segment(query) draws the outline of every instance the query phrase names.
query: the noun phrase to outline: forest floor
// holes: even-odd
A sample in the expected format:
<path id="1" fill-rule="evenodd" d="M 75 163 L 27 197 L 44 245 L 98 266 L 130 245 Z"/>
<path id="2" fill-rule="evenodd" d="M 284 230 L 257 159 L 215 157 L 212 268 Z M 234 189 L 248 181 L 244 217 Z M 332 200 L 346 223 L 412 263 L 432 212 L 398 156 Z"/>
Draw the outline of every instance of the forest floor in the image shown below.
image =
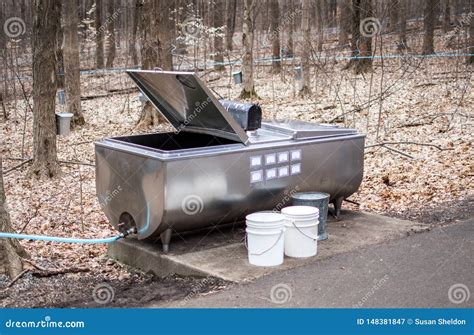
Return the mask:
<path id="1" fill-rule="evenodd" d="M 297 95 L 299 82 L 293 79 L 293 63 L 284 64 L 282 74 L 272 75 L 269 65 L 256 66 L 256 91 L 259 97 L 251 101 L 260 102 L 266 119 L 298 119 L 312 122 L 331 123 L 354 128 L 367 135 L 366 142 L 364 179 L 358 192 L 349 198 L 359 205 L 345 203 L 346 208 L 411 219 L 431 225 L 443 225 L 472 216 L 474 196 L 473 104 L 472 71 L 460 58 L 435 58 L 421 59 L 410 58 L 375 61 L 373 72 L 357 76 L 344 68 L 345 62 L 328 61 L 316 69 L 312 79 L 312 96 L 302 98 Z M 137 91 L 116 92 L 133 88 L 133 82 L 123 73 L 108 74 L 90 74 L 82 76 L 82 106 L 87 124 L 76 129 L 69 137 L 58 137 L 58 155 L 61 162 L 61 175 L 51 180 L 36 180 L 28 175 L 29 164 L 17 165 L 32 156 L 32 114 L 24 99 L 5 103 L 11 117 L 1 124 L 2 149 L 8 206 L 15 231 L 31 234 L 88 238 L 106 237 L 116 234 L 102 211 L 95 192 L 94 141 L 118 135 L 170 130 L 170 125 L 160 125 L 155 129 L 135 130 L 141 108 Z M 36 277 L 33 269 L 8 288 L 6 276 L 0 276 L 0 307 L 84 307 L 101 305 L 94 301 L 92 291 L 102 283 L 109 283 L 115 290 L 115 300 L 109 306 L 137 306 L 155 301 L 179 299 L 223 289 L 227 284 L 215 279 L 170 277 L 161 279 L 129 269 L 107 258 L 105 245 L 80 245 L 22 241 L 33 262 L 48 269 L 88 268 L 86 273 L 58 275 L 45 278 Z M 224 98 L 237 99 L 242 86 L 231 83 L 230 73 L 234 68 L 223 72 L 206 71 L 203 80 Z"/>

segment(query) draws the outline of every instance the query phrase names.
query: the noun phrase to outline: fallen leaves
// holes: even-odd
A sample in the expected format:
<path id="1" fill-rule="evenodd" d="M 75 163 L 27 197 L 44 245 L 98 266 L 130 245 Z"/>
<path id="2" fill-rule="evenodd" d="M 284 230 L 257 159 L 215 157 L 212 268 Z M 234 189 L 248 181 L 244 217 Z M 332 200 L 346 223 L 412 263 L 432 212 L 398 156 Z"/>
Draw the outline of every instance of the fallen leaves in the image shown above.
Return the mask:
<path id="1" fill-rule="evenodd" d="M 454 81 L 439 81 L 432 76 L 441 68 L 448 74 L 459 65 L 456 60 L 437 59 L 424 62 L 423 68 L 402 74 L 397 60 L 385 61 L 384 87 L 380 88 L 381 68 L 375 67 L 372 88 L 369 78 L 362 78 L 328 63 L 324 69 L 326 73 L 313 82 L 314 95 L 306 99 L 299 98 L 290 72 L 284 72 L 285 82 L 275 75 L 271 82 L 266 66 L 257 67 L 256 88 L 265 118 L 296 119 L 322 123 L 337 119 L 339 125 L 354 128 L 367 135 L 366 144 L 415 141 L 452 149 L 440 151 L 436 148 L 411 144 L 391 145 L 396 149 L 409 154 L 413 160 L 382 147 L 375 147 L 366 149 L 364 180 L 358 192 L 350 198 L 359 203 L 361 210 L 382 213 L 386 212 L 399 213 L 422 206 L 437 206 L 447 201 L 461 200 L 473 196 L 474 175 L 472 138 L 473 128 L 473 117 L 471 108 L 474 104 L 472 87 L 465 92 L 466 79 L 460 78 Z M 26 165 L 12 172 L 5 177 L 9 209 L 15 230 L 20 230 L 28 222 L 24 233 L 69 237 L 92 238 L 116 234 L 101 209 L 95 192 L 95 169 L 89 165 L 61 164 L 62 175 L 52 180 L 36 181 L 28 177 Z M 136 93 L 112 95 L 81 101 L 87 125 L 76 128 L 70 137 L 58 137 L 59 160 L 95 164 L 94 142 L 103 138 L 134 133 L 134 126 L 140 115 L 141 104 Z M 106 261 L 106 245 L 79 245 L 21 241 L 35 260 L 50 262 L 60 268 L 79 266 L 92 269 L 90 275 L 101 274 L 108 278 L 125 278 L 130 272 L 114 262 Z M 24 101 L 16 101 L 17 114 L 12 113 L 10 119 L 2 125 L 3 156 L 13 158 L 32 157 L 32 116 L 28 114 L 27 119 L 24 154 L 22 148 L 23 113 L 26 107 Z M 82 76 L 83 95 L 102 95 L 113 89 L 129 88 L 132 84 L 125 74 L 111 74 L 98 77 L 92 75 Z M 240 92 L 240 85 L 227 86 L 229 79 L 223 76 L 208 84 L 224 97 L 234 99 Z M 170 125 L 161 125 L 147 132 L 170 131 Z M 5 170 L 19 164 L 17 160 L 5 160 Z M 378 97 L 380 90 L 385 91 L 382 102 Z M 82 205 L 79 196 L 81 185 L 83 196 Z M 292 67 L 284 65 L 284 70 Z M 379 112 L 381 122 L 378 127 Z"/>

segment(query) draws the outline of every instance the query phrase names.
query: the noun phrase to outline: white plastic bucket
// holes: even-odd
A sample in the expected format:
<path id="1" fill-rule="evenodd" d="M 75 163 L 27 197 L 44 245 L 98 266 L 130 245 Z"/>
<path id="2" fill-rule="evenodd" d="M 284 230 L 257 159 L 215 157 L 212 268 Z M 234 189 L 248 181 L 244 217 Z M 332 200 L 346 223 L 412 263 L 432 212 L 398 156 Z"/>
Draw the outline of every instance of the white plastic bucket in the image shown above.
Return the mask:
<path id="1" fill-rule="evenodd" d="M 286 256 L 299 258 L 315 256 L 317 253 L 318 227 L 319 219 L 319 211 L 317 208 L 308 206 L 292 206 L 281 209 L 281 211 L 285 218 L 285 233 L 284 252 Z"/>
<path id="2" fill-rule="evenodd" d="M 284 248 L 285 218 L 282 214 L 267 212 L 259 212 L 248 215 L 246 218 L 247 228 L 246 227 L 248 256 L 250 264 L 258 266 L 276 266 L 283 263 L 284 253 Z"/>

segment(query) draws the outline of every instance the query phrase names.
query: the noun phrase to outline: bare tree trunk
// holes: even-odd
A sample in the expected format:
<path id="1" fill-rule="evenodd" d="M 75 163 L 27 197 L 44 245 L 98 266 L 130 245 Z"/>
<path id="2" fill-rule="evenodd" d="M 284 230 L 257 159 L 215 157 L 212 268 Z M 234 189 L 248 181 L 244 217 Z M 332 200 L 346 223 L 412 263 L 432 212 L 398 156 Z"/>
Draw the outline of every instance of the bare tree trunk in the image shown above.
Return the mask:
<path id="1" fill-rule="evenodd" d="M 34 175 L 52 177 L 56 175 L 59 171 L 57 160 L 56 141 L 55 98 L 57 86 L 57 75 L 56 50 L 58 49 L 57 40 L 57 31 L 60 24 L 60 0 L 34 0 L 35 8 L 33 26 L 33 110 L 34 117 L 33 128 L 33 140 L 34 144 L 32 172 Z"/>
<path id="2" fill-rule="evenodd" d="M 352 35 L 351 40 L 352 58 L 349 62 L 346 68 L 353 68 L 356 74 L 364 73 L 370 71 L 372 68 L 372 49 L 372 37 L 369 30 L 363 33 L 364 29 L 361 25 L 361 22 L 365 19 L 373 17 L 372 8 L 372 0 L 352 0 Z"/>
<path id="3" fill-rule="evenodd" d="M 318 35 L 317 44 L 317 48 L 318 52 L 323 50 L 324 36 L 324 26 L 323 22 L 324 18 L 322 3 L 320 1 L 316 1 L 315 5 L 316 9 L 317 17 L 316 16 L 317 22 Z"/>
<path id="4" fill-rule="evenodd" d="M 339 3 L 340 12 L 339 17 L 339 46 L 344 46 L 348 45 L 348 38 L 350 31 L 350 24 L 349 24 L 351 17 L 350 10 L 348 0 L 340 0 Z"/>
<path id="5" fill-rule="evenodd" d="M 2 56 L 2 58 L 5 53 L 6 55 L 6 34 L 2 33 L 0 33 L 0 53 Z M 6 3 L 2 1 L 1 3 L 0 1 L 0 27 L 4 27 L 5 21 L 5 11 Z M 2 72 L 6 70 L 7 69 L 2 69 Z"/>
<path id="6" fill-rule="evenodd" d="M 303 41 L 301 57 L 302 69 L 302 85 L 299 93 L 301 97 L 302 96 L 306 96 L 311 94 L 310 83 L 310 79 L 311 75 L 310 70 L 310 58 L 312 46 L 311 43 L 311 36 L 310 13 L 310 0 L 303 0 L 302 9 L 302 24 L 301 28 L 303 35 Z"/>
<path id="7" fill-rule="evenodd" d="M 57 67 L 57 81 L 56 79 L 57 85 L 57 89 L 63 89 L 64 87 L 64 57 L 62 45 L 63 41 L 63 29 L 60 22 L 60 24 L 56 33 L 57 43 L 58 47 L 56 51 Z M 62 9 L 62 2 L 60 2 L 60 13 Z M 58 21 L 61 22 L 61 16 Z"/>
<path id="8" fill-rule="evenodd" d="M 95 21 L 96 37 L 95 35 L 96 43 L 96 51 L 95 56 L 96 68 L 100 69 L 104 68 L 104 29 L 102 22 L 102 0 L 96 0 L 95 5 Z"/>
<path id="9" fill-rule="evenodd" d="M 226 44 L 228 52 L 233 50 L 233 37 L 235 30 L 236 13 L 237 9 L 237 0 L 227 0 L 226 3 L 226 12 L 227 18 L 226 27 L 227 25 L 226 34 Z"/>
<path id="10" fill-rule="evenodd" d="M 140 0 L 135 0 L 134 5 L 133 13 L 132 32 L 131 40 L 129 46 L 129 51 L 132 61 L 133 65 L 138 65 L 138 58 L 136 45 L 138 26 L 139 21 L 140 17 Z"/>
<path id="11" fill-rule="evenodd" d="M 389 21 L 389 32 L 392 32 L 398 29 L 399 13 L 399 0 L 392 0 L 388 2 L 389 9 L 388 7 L 390 20 Z"/>
<path id="12" fill-rule="evenodd" d="M 172 12 L 175 8 L 171 4 L 166 1 L 159 1 L 157 6 L 158 10 L 157 14 L 157 21 L 156 26 L 158 30 L 159 47 L 158 66 L 164 70 L 173 70 L 172 50 L 173 50 L 174 25 L 174 21 L 172 18 Z"/>
<path id="13" fill-rule="evenodd" d="M 222 63 L 224 62 L 224 42 L 223 38 L 224 28 L 224 20 L 225 18 L 223 14 L 225 5 L 224 0 L 215 0 L 213 20 L 213 25 L 216 30 L 216 36 L 214 36 L 214 54 L 215 52 L 214 60 L 217 64 L 214 65 L 214 68 L 219 71 L 226 69 Z"/>
<path id="14" fill-rule="evenodd" d="M 450 19 L 451 13 L 450 0 L 444 0 L 444 4 L 443 21 L 443 32 L 446 33 L 449 31 L 451 24 L 451 17 Z"/>
<path id="15" fill-rule="evenodd" d="M 293 57 L 294 53 L 294 41 L 293 37 L 294 33 L 294 18 L 295 8 L 293 0 L 287 0 L 288 8 L 287 12 L 289 13 L 289 17 L 290 19 L 288 22 L 288 38 L 286 48 L 287 50 L 285 56 L 292 57 Z"/>
<path id="16" fill-rule="evenodd" d="M 7 50 L 6 46 L 7 46 L 6 34 L 0 33 L 0 60 L 2 65 L 1 68 L 0 73 L 4 78 L 8 78 L 8 67 L 6 66 L 7 62 Z M 0 2 L 0 27 L 4 27 L 5 21 L 5 16 L 6 2 Z M 8 88 L 9 84 L 7 80 L 4 80 L 3 83 L 2 102 L 3 100 L 3 95 L 6 99 L 8 95 Z M 5 117 L 7 114 L 4 109 Z"/>
<path id="17" fill-rule="evenodd" d="M 0 239 L 0 273 L 6 273 L 11 278 L 16 277 L 23 269 L 21 257 L 26 258 L 27 254 L 18 242 L 12 239 Z M 0 149 L 0 232 L 14 232 L 11 226 L 10 217 L 7 208 L 2 169 L 2 154 Z"/>
<path id="18" fill-rule="evenodd" d="M 159 66 L 158 64 L 160 50 L 161 48 L 159 36 L 159 20 L 162 16 L 159 12 L 159 4 L 153 0 L 141 0 L 141 27 L 141 51 L 142 69 L 153 69 Z M 137 124 L 136 128 L 145 128 L 158 125 L 164 119 L 155 107 L 147 100 L 143 108 L 140 119 Z"/>
<path id="19" fill-rule="evenodd" d="M 467 63 L 470 64 L 474 64 L 474 15 L 470 15 L 470 25 L 469 30 L 468 49 L 468 53 L 471 55 L 467 57 Z"/>
<path id="20" fill-rule="evenodd" d="M 407 25 L 407 0 L 398 0 L 399 10 L 399 25 L 398 29 L 399 31 L 398 50 L 402 51 L 407 50 L 409 49 L 407 41 L 406 29 Z"/>
<path id="21" fill-rule="evenodd" d="M 113 66 L 116 54 L 115 30 L 115 23 L 116 16 L 115 18 L 114 0 L 108 0 L 107 7 L 108 14 L 107 17 L 107 29 L 108 33 L 107 48 L 107 55 L 106 68 L 113 68 Z"/>
<path id="22" fill-rule="evenodd" d="M 270 37 L 272 44 L 272 58 L 273 56 L 272 69 L 273 73 L 280 73 L 281 69 L 280 50 L 280 15 L 279 0 L 274 0 L 270 2 L 270 13 L 271 19 L 270 17 L 271 22 L 270 27 Z"/>
<path id="23" fill-rule="evenodd" d="M 244 0 L 243 35 L 242 33 L 243 51 L 242 71 L 243 81 L 243 88 L 239 98 L 245 99 L 257 96 L 254 85 L 254 69 L 253 58 L 254 36 L 254 11 L 256 4 L 256 0 Z"/>
<path id="24" fill-rule="evenodd" d="M 435 8 L 437 4 L 438 0 L 424 0 L 424 32 L 423 47 L 422 54 L 426 55 L 434 53 L 434 35 L 435 13 Z"/>
<path id="25" fill-rule="evenodd" d="M 64 18 L 64 37 L 63 48 L 64 60 L 65 82 L 65 93 L 66 97 L 67 111 L 74 114 L 73 121 L 73 125 L 83 125 L 85 122 L 81 107 L 80 68 L 79 48 L 78 33 L 78 24 L 79 20 L 77 11 L 76 0 L 64 0 L 64 8 L 63 12 Z"/>
<path id="26" fill-rule="evenodd" d="M 26 6 L 26 2 L 25 0 L 21 0 L 20 3 L 20 15 L 21 19 L 25 22 L 29 22 L 27 21 Z M 20 47 L 22 51 L 25 51 L 27 44 L 28 39 L 23 36 L 23 37 L 20 41 Z"/>

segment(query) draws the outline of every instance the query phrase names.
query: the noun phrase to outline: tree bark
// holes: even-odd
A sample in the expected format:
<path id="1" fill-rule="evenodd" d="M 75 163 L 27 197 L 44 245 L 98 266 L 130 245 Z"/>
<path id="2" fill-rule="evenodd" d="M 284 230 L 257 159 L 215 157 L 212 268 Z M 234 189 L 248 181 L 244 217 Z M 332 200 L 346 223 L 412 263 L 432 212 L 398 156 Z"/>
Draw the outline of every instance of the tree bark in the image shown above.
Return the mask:
<path id="1" fill-rule="evenodd" d="M 287 0 L 288 9 L 287 11 L 289 14 L 288 29 L 288 37 L 285 56 L 289 57 L 293 57 L 294 53 L 294 41 L 293 37 L 294 33 L 294 18 L 295 8 L 293 0 Z"/>
<path id="2" fill-rule="evenodd" d="M 401 0 L 391 0 L 388 5 L 389 7 L 389 16 L 390 18 L 389 23 L 390 21 L 389 28 L 388 32 L 392 32 L 398 29 L 399 13 L 399 1 Z"/>
<path id="3" fill-rule="evenodd" d="M 108 11 L 107 20 L 107 29 L 108 33 L 107 46 L 107 55 L 106 68 L 113 68 L 113 66 L 116 54 L 116 50 L 115 27 L 115 19 L 116 19 L 115 15 L 114 0 L 108 0 L 107 7 L 107 13 Z"/>
<path id="4" fill-rule="evenodd" d="M 407 41 L 406 29 L 407 25 L 407 0 L 398 0 L 399 12 L 399 26 L 398 28 L 399 32 L 398 47 L 397 45 L 398 50 L 403 51 L 407 50 L 409 49 Z"/>
<path id="5" fill-rule="evenodd" d="M 256 4 L 256 0 L 244 0 L 244 12 L 242 33 L 243 53 L 242 69 L 243 83 L 243 88 L 240 95 L 240 98 L 245 99 L 255 97 L 257 96 L 254 85 L 254 69 L 253 58 L 254 36 L 254 11 Z"/>
<path id="6" fill-rule="evenodd" d="M 58 49 L 57 42 L 57 31 L 60 25 L 60 0 L 34 0 L 35 8 L 33 26 L 33 112 L 34 116 L 33 127 L 33 137 L 34 147 L 33 156 L 32 173 L 40 177 L 44 176 L 51 177 L 55 176 L 59 171 L 57 160 L 56 141 L 55 98 L 57 86 L 57 73 L 56 50 Z"/>
<path id="7" fill-rule="evenodd" d="M 446 33 L 449 31 L 451 24 L 451 13 L 450 0 L 444 0 L 444 4 L 443 21 L 443 32 Z"/>
<path id="8" fill-rule="evenodd" d="M 467 57 L 467 63 L 470 64 L 474 64 L 474 15 L 470 15 L 469 37 L 468 42 L 469 44 L 467 49 L 470 56 Z"/>
<path id="9" fill-rule="evenodd" d="M 64 73 L 65 72 L 64 67 L 64 57 L 62 45 L 64 38 L 63 33 L 63 29 L 61 23 L 61 18 L 60 16 L 59 21 L 60 23 L 58 29 L 56 30 L 57 46 L 56 52 L 57 66 L 57 70 L 56 74 L 57 78 L 56 83 L 57 81 L 57 89 L 63 89 L 65 80 Z M 59 5 L 60 7 L 60 14 L 61 16 L 62 7 L 62 3 L 61 1 Z"/>
<path id="10" fill-rule="evenodd" d="M 302 7 L 302 23 L 301 28 L 303 35 L 303 41 L 301 57 L 302 69 L 302 85 L 299 94 L 304 97 L 311 94 L 310 83 L 310 58 L 312 46 L 311 43 L 311 36 L 310 13 L 310 0 L 303 0 Z"/>
<path id="11" fill-rule="evenodd" d="M 271 0 L 270 3 L 270 13 L 271 19 L 270 17 L 271 22 L 270 27 L 270 37 L 272 44 L 272 55 L 273 59 L 272 66 L 272 71 L 277 74 L 281 71 L 280 48 L 280 15 L 279 0 Z"/>
<path id="12" fill-rule="evenodd" d="M 316 0 L 315 7 L 317 15 L 316 19 L 317 21 L 318 36 L 317 43 L 317 48 L 318 52 L 323 50 L 324 36 L 324 20 L 323 7 L 321 2 Z"/>
<path id="13" fill-rule="evenodd" d="M 2 56 L 3 59 L 5 52 L 6 54 L 6 34 L 2 33 L 0 33 L 0 53 Z M 5 13 L 6 3 L 2 1 L 1 3 L 0 1 L 0 27 L 4 27 L 5 21 Z M 2 72 L 6 70 L 5 68 L 2 68 Z"/>
<path id="14" fill-rule="evenodd" d="M 132 61 L 133 65 L 138 65 L 139 61 L 138 62 L 138 57 L 136 44 L 137 38 L 138 25 L 140 17 L 140 2 L 139 0 L 135 0 L 134 5 L 133 12 L 132 33 L 131 40 L 129 46 L 129 51 Z"/>
<path id="15" fill-rule="evenodd" d="M 63 47 L 64 61 L 65 83 L 65 91 L 67 111 L 74 114 L 73 121 L 73 125 L 83 125 L 85 122 L 81 107 L 80 66 L 78 31 L 78 25 L 79 21 L 77 9 L 76 0 L 63 0 L 64 10 L 63 9 L 64 25 L 64 38 Z"/>
<path id="16" fill-rule="evenodd" d="M 227 15 L 226 24 L 227 27 L 226 32 L 226 46 L 228 51 L 232 51 L 233 49 L 233 36 L 235 32 L 236 10 L 237 12 L 237 0 L 227 0 L 226 3 L 226 17 Z"/>
<path id="17" fill-rule="evenodd" d="M 13 278 L 20 274 L 23 269 L 21 258 L 26 258 L 27 254 L 18 242 L 18 241 L 11 239 L 0 239 L 0 273 L 6 273 L 11 278 Z M 10 217 L 7 208 L 2 169 L 2 154 L 0 149 L 0 232 L 13 232 L 11 225 Z"/>
<path id="18" fill-rule="evenodd" d="M 437 0 L 424 0 L 424 32 L 423 47 L 422 54 L 425 55 L 434 53 L 434 36 L 435 14 L 435 8 L 437 4 Z"/>
<path id="19" fill-rule="evenodd" d="M 157 7 L 156 17 L 157 22 L 155 23 L 158 34 L 158 48 L 159 52 L 158 59 L 158 66 L 164 70 L 173 70 L 172 50 L 173 48 L 174 26 L 174 21 L 172 17 L 172 12 L 175 8 L 169 2 L 165 1 L 158 1 L 158 4 L 155 4 L 156 9 Z"/>
<path id="20" fill-rule="evenodd" d="M 213 25 L 216 30 L 216 34 L 214 37 L 214 54 L 215 52 L 214 60 L 217 64 L 214 65 L 214 68 L 219 71 L 225 70 L 225 66 L 222 64 L 224 61 L 224 41 L 223 37 L 224 31 L 224 20 L 225 18 L 223 14 L 225 5 L 224 2 L 226 0 L 215 0 L 213 19 Z"/>
<path id="21" fill-rule="evenodd" d="M 362 29 L 361 24 L 362 20 L 373 17 L 372 8 L 372 0 L 352 0 L 352 32 L 351 41 L 352 57 L 356 57 L 350 60 L 346 68 L 352 68 L 356 74 L 364 73 L 370 71 L 372 68 L 372 58 L 367 58 L 372 55 L 372 37 L 366 34 L 365 37 L 361 32 Z"/>
<path id="22" fill-rule="evenodd" d="M 159 63 L 161 44 L 159 36 L 159 21 L 164 16 L 159 14 L 159 4 L 153 0 L 141 0 L 140 6 L 141 6 L 140 14 L 141 26 L 141 51 L 142 69 L 154 69 L 159 67 Z M 142 109 L 141 116 L 136 126 L 137 129 L 143 128 L 147 128 L 151 126 L 156 126 L 165 120 L 155 107 L 148 101 L 147 101 Z"/>
<path id="23" fill-rule="evenodd" d="M 101 69 L 104 68 L 104 31 L 105 29 L 102 23 L 102 0 L 96 0 L 95 5 L 95 21 L 96 37 L 95 35 L 96 45 L 95 60 L 97 69 Z"/>
<path id="24" fill-rule="evenodd" d="M 349 44 L 348 38 L 350 31 L 350 25 L 349 23 L 351 18 L 350 5 L 347 0 L 340 0 L 339 3 L 340 12 L 339 17 L 339 46 L 345 46 Z"/>

